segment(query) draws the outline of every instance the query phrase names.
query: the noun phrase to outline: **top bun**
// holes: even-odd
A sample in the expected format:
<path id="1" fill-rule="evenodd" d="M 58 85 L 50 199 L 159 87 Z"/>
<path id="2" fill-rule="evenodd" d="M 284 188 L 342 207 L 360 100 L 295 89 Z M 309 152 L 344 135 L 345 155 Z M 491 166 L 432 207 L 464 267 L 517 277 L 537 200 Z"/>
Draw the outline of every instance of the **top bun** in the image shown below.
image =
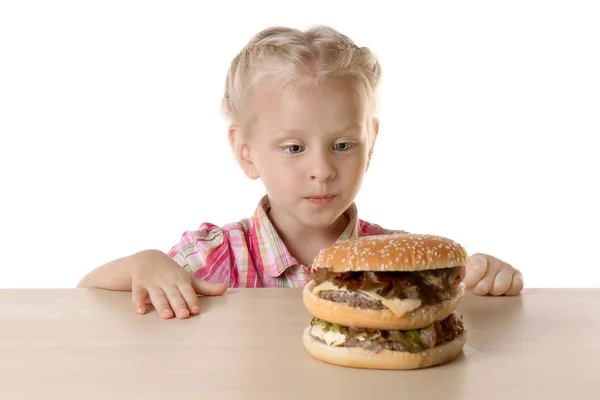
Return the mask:
<path id="1" fill-rule="evenodd" d="M 469 258 L 463 247 L 449 239 L 439 236 L 415 234 L 400 234 L 365 236 L 339 241 L 319 252 L 312 265 L 313 272 L 320 268 L 326 268 L 331 272 L 338 273 L 354 271 L 376 271 L 381 272 L 429 270 L 464 266 Z"/>

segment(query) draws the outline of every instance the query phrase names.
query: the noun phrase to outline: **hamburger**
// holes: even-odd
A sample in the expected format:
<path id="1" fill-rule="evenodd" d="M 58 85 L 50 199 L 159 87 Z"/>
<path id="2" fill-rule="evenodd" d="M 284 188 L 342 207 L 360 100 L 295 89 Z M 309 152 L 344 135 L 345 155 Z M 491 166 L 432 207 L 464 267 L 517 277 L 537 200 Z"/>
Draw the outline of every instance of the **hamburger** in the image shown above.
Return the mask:
<path id="1" fill-rule="evenodd" d="M 303 302 L 313 317 L 303 336 L 303 342 L 308 352 L 317 359 L 342 366 L 387 369 L 408 369 L 423 368 L 450 361 L 461 353 L 467 339 L 467 334 L 461 317 L 455 312 L 465 291 L 461 278 L 461 270 L 466 264 L 468 256 L 464 248 L 449 239 L 433 235 L 391 234 L 387 235 L 360 237 L 337 242 L 320 252 L 311 266 L 311 280 L 303 289 Z"/>

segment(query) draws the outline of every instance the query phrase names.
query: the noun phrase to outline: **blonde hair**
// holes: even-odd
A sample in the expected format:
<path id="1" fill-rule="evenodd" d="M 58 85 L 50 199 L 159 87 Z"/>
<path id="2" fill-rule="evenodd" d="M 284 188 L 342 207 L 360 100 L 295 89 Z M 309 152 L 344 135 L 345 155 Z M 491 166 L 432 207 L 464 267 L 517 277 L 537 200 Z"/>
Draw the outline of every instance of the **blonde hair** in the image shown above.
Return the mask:
<path id="1" fill-rule="evenodd" d="M 245 115 L 250 102 L 249 97 L 257 86 L 274 81 L 281 83 L 280 88 L 284 90 L 308 83 L 317 87 L 329 78 L 347 77 L 355 82 L 357 94 L 365 106 L 367 115 L 367 127 L 371 133 L 378 110 L 378 94 L 381 77 L 381 67 L 375 55 L 366 47 L 359 47 L 347 36 L 328 26 L 316 25 L 305 31 L 293 28 L 278 26 L 268 28 L 256 34 L 232 61 L 226 79 L 224 96 L 221 104 L 222 112 L 229 123 L 238 125 L 241 130 L 245 129 L 250 117 Z"/>

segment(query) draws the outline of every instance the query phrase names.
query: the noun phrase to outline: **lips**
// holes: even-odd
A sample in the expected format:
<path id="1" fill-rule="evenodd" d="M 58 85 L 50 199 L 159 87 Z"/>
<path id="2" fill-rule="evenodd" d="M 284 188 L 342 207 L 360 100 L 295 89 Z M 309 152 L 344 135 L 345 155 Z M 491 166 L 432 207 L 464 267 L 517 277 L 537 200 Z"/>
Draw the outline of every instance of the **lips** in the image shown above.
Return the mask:
<path id="1" fill-rule="evenodd" d="M 305 199 L 306 199 L 312 203 L 318 205 L 326 205 L 330 203 L 335 197 L 335 195 L 317 195 L 313 196 L 305 197 Z"/>

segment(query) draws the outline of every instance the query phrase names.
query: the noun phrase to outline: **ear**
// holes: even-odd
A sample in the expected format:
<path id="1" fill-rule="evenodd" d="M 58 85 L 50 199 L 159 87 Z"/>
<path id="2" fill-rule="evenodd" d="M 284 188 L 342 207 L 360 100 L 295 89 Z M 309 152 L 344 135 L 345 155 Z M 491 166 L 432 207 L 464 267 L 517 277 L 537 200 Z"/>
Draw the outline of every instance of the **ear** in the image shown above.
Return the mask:
<path id="1" fill-rule="evenodd" d="M 376 117 L 373 120 L 373 127 L 372 138 L 368 155 L 368 159 L 367 164 L 366 171 L 368 170 L 372 156 L 375 144 L 379 129 L 379 121 Z"/>
<path id="2" fill-rule="evenodd" d="M 250 179 L 254 180 L 259 178 L 259 175 L 255 165 L 252 160 L 251 150 L 249 144 L 243 142 L 241 133 L 239 129 L 236 125 L 230 125 L 228 132 L 229 142 L 238 163 L 244 172 Z"/>

